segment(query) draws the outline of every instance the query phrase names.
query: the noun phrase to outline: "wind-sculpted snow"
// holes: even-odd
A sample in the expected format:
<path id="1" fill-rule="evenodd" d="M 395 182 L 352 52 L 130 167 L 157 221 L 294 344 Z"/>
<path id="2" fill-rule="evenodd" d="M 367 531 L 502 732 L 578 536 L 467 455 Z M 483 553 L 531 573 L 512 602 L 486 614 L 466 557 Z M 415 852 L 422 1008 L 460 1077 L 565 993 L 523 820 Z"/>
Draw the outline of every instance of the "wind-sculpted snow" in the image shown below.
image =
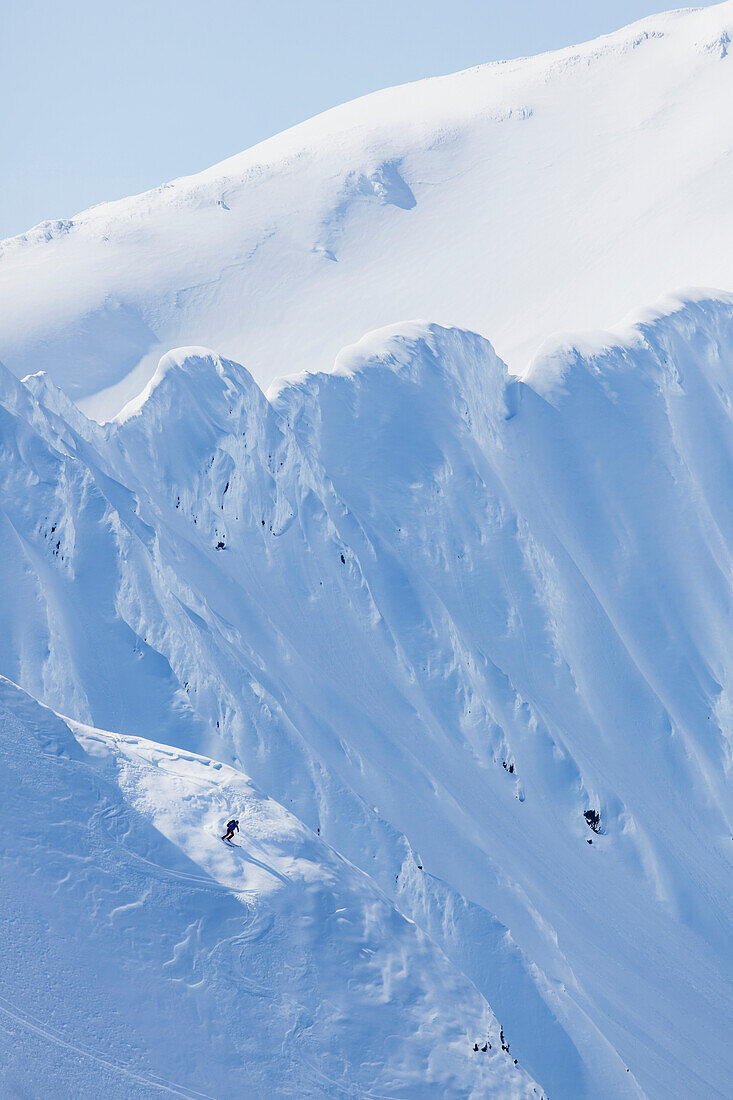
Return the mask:
<path id="1" fill-rule="evenodd" d="M 625 331 L 547 347 L 519 382 L 478 335 L 418 322 L 377 332 L 340 354 L 333 371 L 281 382 L 265 397 L 242 366 L 199 348 L 167 355 L 143 396 L 106 427 L 69 415 L 47 376 L 19 382 L 2 374 L 2 578 L 0 671 L 61 713 L 119 734 L 114 752 L 127 753 L 125 737 L 158 740 L 232 764 L 365 875 L 364 883 L 415 922 L 433 945 L 419 998 L 393 985 L 384 1000 L 408 1034 L 436 991 L 426 972 L 437 965 L 480 1015 L 485 997 L 504 1029 L 506 1067 L 517 1061 L 550 1097 L 725 1097 L 730 1079 L 730 815 L 733 534 L 728 489 L 733 477 L 733 297 L 701 293 L 664 306 Z M 354 1087 L 405 1096 L 419 1079 L 442 1095 L 488 1094 L 469 1025 L 450 995 L 451 1014 L 428 1031 L 442 1068 L 430 1078 L 423 1045 L 408 1056 L 378 1029 L 361 1077 L 355 1070 L 361 1008 L 341 1002 L 350 1021 L 325 1053 L 325 1030 L 312 1033 L 311 1067 L 342 1060 L 320 1087 L 329 1096 L 352 1070 Z M 164 796 L 170 827 L 146 804 L 155 827 L 196 861 L 228 803 L 212 779 L 205 806 L 174 785 Z M 295 905 L 278 926 L 299 945 L 317 933 Z M 218 1095 L 210 1082 L 239 1080 L 202 1071 L 194 1050 L 186 1086 Z M 160 1043 L 145 1064 L 177 1081 Z M 271 1055 L 261 1043 L 247 1064 L 255 1083 Z M 141 888 L 140 920 L 151 917 Z M 23 1011 L 38 1016 L 30 991 Z"/>
<path id="2" fill-rule="evenodd" d="M 94 207 L 76 217 L 49 222 L 0 245 L 0 358 L 19 376 L 43 370 L 88 412 L 102 419 L 112 416 L 149 381 L 162 355 L 173 347 L 202 343 L 247 364 L 261 385 L 291 371 L 328 369 L 341 347 L 384 325 L 419 315 L 489 334 L 514 372 L 520 374 L 543 341 L 557 332 L 608 325 L 675 285 L 733 286 L 733 164 L 728 104 L 733 101 L 733 6 L 730 1 L 704 9 L 659 14 L 596 41 L 533 58 L 497 63 L 376 93 L 327 112 L 193 177 L 176 180 L 140 196 Z"/>
<path id="3" fill-rule="evenodd" d="M 64 721 L 0 678 L 3 905 L 0 915 L 3 963 L 0 979 L 0 1088 L 4 1097 L 36 1095 L 69 1096 L 181 1097 L 374 1095 L 536 1098 L 541 1092 L 500 1047 L 500 1027 L 480 995 L 413 923 L 404 918 L 370 882 L 276 803 L 262 795 L 242 773 L 202 757 Z M 241 831 L 227 848 L 219 840 L 222 822 L 236 811 Z M 477 1057 L 471 1046 L 493 1039 L 491 1050 Z"/>

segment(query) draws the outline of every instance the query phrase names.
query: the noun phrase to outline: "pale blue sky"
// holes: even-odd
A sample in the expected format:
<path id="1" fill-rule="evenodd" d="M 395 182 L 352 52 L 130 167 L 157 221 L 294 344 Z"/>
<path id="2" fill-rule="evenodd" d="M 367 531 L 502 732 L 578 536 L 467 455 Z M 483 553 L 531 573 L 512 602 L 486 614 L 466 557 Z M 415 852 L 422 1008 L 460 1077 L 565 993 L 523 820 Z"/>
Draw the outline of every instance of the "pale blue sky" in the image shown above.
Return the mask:
<path id="1" fill-rule="evenodd" d="M 135 193 L 177 176 L 198 171 L 324 109 L 375 89 L 496 59 L 531 54 L 591 38 L 674 4 L 655 0 L 293 0 L 0 0 L 0 238 L 20 232 L 42 220 L 69 216 L 94 203 Z"/>

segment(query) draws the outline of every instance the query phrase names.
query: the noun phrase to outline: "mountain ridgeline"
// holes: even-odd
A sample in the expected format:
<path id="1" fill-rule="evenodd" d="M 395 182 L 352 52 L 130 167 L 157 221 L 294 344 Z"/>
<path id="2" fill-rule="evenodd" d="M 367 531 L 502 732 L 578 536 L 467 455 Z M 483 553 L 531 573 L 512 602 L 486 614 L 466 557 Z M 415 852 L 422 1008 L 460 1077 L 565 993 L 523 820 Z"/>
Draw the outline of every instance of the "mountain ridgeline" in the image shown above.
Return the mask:
<path id="1" fill-rule="evenodd" d="M 263 392 L 244 367 L 203 348 L 184 348 L 165 355 L 143 392 L 106 425 L 87 420 L 46 375 L 0 374 L 1 531 L 0 673 L 68 719 L 62 756 L 73 801 L 73 775 L 85 775 L 79 812 L 86 816 L 94 784 L 73 753 L 141 753 L 156 777 L 162 742 L 174 747 L 178 779 L 121 784 L 150 840 L 152 825 L 210 875 L 219 801 L 210 765 L 264 792 L 254 815 L 275 844 L 306 844 L 320 880 L 378 917 L 372 941 L 335 922 L 332 940 L 309 940 L 314 906 L 278 908 L 277 959 L 289 934 L 321 978 L 310 995 L 331 1000 L 349 980 L 380 1071 L 358 1068 L 358 1038 L 335 1008 L 331 1025 L 342 1057 L 323 1080 L 306 1076 L 329 1042 L 327 1031 L 306 1027 L 282 1084 L 306 1096 L 374 1086 L 394 1096 L 723 1097 L 730 1080 L 728 973 L 731 873 L 730 773 L 733 748 L 733 297 L 710 292 L 668 301 L 622 331 L 546 346 L 521 380 L 511 375 L 485 338 L 460 329 L 418 322 L 381 329 L 341 352 L 331 373 L 300 374 Z M 231 1065 L 210 1079 L 193 1067 L 180 1088 L 243 1088 L 295 1026 L 284 1009 L 261 1023 L 261 1046 L 247 1049 L 248 1069 Z M 333 949 L 383 952 L 398 917 L 404 963 L 421 989 L 392 988 L 397 959 L 341 974 L 327 961 Z M 396 998 L 424 1006 L 431 1028 L 382 1020 L 363 1005 Z M 213 913 L 193 958 L 201 960 L 225 937 Z M 160 802 L 186 805 L 186 827 L 160 825 Z M 71 912 L 74 879 L 58 877 L 56 909 Z M 147 973 L 157 962 L 132 944 L 128 966 Z M 176 1077 L 163 1048 L 145 1055 L 169 1081 Z M 189 927 L 191 916 L 176 893 L 172 918 Z"/>
<path id="2" fill-rule="evenodd" d="M 386 325 L 418 316 L 486 334 L 517 375 L 552 334 L 604 327 L 679 286 L 733 287 L 733 138 L 726 105 L 733 102 L 733 0 L 706 8 L 658 14 L 594 41 L 534 57 L 498 62 L 377 92 L 324 113 L 194 176 L 174 180 L 146 193 L 44 223 L 0 245 L 0 358 L 18 378 L 44 369 L 91 417 L 110 418 L 149 382 L 161 357 L 172 348 L 201 343 L 247 365 L 262 388 L 284 373 L 328 370 L 341 348 Z"/>
<path id="3" fill-rule="evenodd" d="M 393 1100 L 726 1100 L 731 1096 L 733 637 L 733 295 L 733 134 L 733 0 L 715 6 L 656 15 L 588 44 L 385 90 L 329 111 L 195 176 L 39 226 L 0 244 L 0 1095 L 6 1097 L 259 1098 L 378 1097 Z M 609 332 L 610 323 L 676 287 L 725 288 L 684 291 Z M 230 845 L 221 836 L 232 816 L 241 826 Z"/>

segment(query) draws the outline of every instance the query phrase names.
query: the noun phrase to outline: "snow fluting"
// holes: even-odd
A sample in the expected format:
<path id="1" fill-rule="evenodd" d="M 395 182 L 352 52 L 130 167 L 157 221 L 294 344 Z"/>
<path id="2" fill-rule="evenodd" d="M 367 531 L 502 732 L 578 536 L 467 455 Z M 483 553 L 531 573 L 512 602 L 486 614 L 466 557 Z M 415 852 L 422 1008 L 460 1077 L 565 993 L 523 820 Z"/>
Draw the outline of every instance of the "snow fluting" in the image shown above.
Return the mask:
<path id="1" fill-rule="evenodd" d="M 45 374 L 19 380 L 1 370 L 2 582 L 0 653 L 3 693 L 9 843 L 3 857 L 25 953 L 44 936 L 79 979 L 54 991 L 54 1019 L 39 1023 L 51 961 L 8 966 L 0 994 L 30 1057 L 46 1060 L 59 1096 L 74 1095 L 75 1072 L 90 1090 L 114 1087 L 120 1095 L 156 1095 L 157 1081 L 185 1096 L 229 1093 L 380 1096 L 725 1097 L 730 1086 L 732 650 L 733 297 L 710 290 L 669 299 L 624 329 L 545 345 L 520 381 L 478 334 L 421 321 L 381 329 L 341 352 L 329 373 L 299 374 L 263 392 L 244 366 L 199 346 L 166 354 L 140 397 L 104 426 L 85 419 Z M 0 1080 L 19 1095 L 28 1086 L 14 1040 L 4 1044 Z M 224 850 L 217 831 L 235 810 L 243 820 L 242 857 Z M 141 990 L 150 990 L 150 1024 L 135 1024 Z M 103 1000 L 83 1033 L 90 982 Z M 124 959 L 125 981 L 116 994 L 109 958 Z M 80 919 L 93 942 L 85 956 L 74 935 Z M 246 928 L 268 925 L 251 952 Z M 83 1052 L 72 1069 L 60 1040 Z"/>

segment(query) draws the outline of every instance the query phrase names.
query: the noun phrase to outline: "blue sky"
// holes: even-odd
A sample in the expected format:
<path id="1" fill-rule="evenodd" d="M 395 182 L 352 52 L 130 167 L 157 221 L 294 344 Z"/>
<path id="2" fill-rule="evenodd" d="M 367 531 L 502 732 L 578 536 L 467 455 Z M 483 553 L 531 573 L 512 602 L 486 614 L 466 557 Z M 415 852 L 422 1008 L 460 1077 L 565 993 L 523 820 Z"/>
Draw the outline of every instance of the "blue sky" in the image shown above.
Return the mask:
<path id="1" fill-rule="evenodd" d="M 645 0 L 375 0 L 259 0 L 0 0 L 3 12 L 0 34 L 0 238 L 23 231 L 41 220 L 70 216 L 94 203 L 135 193 L 180 175 L 198 171 L 328 107 L 392 84 L 453 71 L 486 61 L 535 53 L 588 39 L 675 4 Z"/>

